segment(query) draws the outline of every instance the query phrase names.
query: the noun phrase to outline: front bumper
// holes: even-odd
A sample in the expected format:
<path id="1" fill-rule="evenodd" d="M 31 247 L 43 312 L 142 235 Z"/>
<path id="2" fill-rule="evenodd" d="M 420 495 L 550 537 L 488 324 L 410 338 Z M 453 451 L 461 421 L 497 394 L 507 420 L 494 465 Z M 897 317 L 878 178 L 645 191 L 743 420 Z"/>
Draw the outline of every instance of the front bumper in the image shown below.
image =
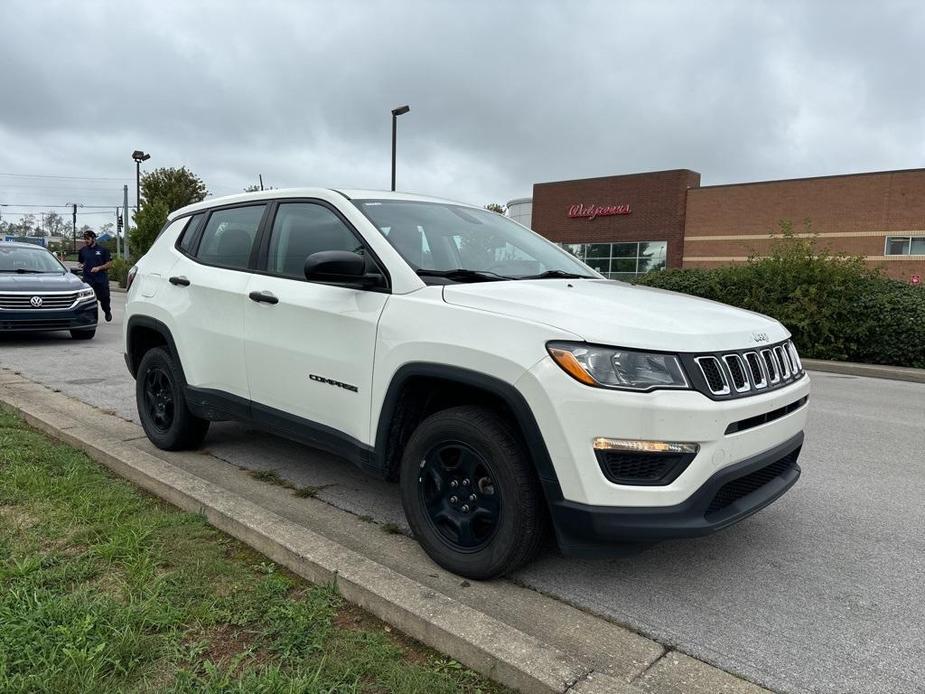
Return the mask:
<path id="1" fill-rule="evenodd" d="M 722 469 L 709 478 L 696 492 L 679 504 L 662 507 L 609 507 L 593 506 L 557 498 L 550 498 L 550 509 L 560 548 L 566 554 L 581 556 L 600 556 L 602 552 L 626 553 L 626 545 L 644 546 L 664 539 L 701 536 L 723 529 L 759 511 L 783 495 L 799 478 L 801 471 L 797 463 L 803 440 L 801 433 L 765 452 Z M 547 487 L 547 495 L 556 493 L 553 488 Z"/>
<path id="2" fill-rule="evenodd" d="M 98 322 L 98 312 L 96 299 L 92 299 L 70 309 L 60 310 L 40 310 L 26 311 L 0 310 L 0 332 L 35 332 L 91 329 L 96 327 Z"/>

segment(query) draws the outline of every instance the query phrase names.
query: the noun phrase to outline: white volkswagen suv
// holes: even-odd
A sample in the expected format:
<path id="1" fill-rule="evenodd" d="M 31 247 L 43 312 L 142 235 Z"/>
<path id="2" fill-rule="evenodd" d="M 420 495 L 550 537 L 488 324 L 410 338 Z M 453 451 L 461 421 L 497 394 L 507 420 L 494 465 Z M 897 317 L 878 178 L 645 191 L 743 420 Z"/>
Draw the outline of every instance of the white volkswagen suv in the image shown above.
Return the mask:
<path id="1" fill-rule="evenodd" d="M 607 280 L 559 247 L 503 216 L 476 207 L 413 195 L 353 190 L 293 189 L 211 199 L 174 212 L 152 248 L 131 271 L 124 339 L 125 360 L 135 379 L 139 415 L 150 440 L 167 451 L 200 445 L 211 421 L 236 418 L 340 455 L 373 474 L 399 482 L 406 517 L 417 539 L 434 561 L 463 576 L 482 579 L 508 572 L 535 555 L 551 525 L 562 552 L 597 556 L 642 547 L 665 538 L 703 535 L 724 528 L 771 504 L 796 482 L 810 384 L 786 328 L 768 317 L 698 298 Z"/>

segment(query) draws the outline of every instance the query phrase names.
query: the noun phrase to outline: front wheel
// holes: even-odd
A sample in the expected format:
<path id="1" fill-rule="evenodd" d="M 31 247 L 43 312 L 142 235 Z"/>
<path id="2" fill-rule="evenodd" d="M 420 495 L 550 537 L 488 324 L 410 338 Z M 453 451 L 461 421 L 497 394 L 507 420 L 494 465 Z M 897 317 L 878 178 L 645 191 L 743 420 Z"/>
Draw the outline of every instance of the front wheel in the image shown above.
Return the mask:
<path id="1" fill-rule="evenodd" d="M 537 478 L 522 443 L 506 420 L 490 409 L 473 406 L 462 406 L 441 411 L 429 417 L 414 431 L 403 453 L 400 478 L 402 502 L 411 529 L 423 548 L 436 563 L 457 574 L 479 580 L 492 578 L 512 571 L 533 557 L 545 538 L 545 511 Z"/>
<path id="2" fill-rule="evenodd" d="M 136 402 L 140 420 L 147 436 L 157 447 L 166 450 L 179 450 L 197 448 L 206 435 L 210 422 L 193 415 L 188 408 L 182 386 L 183 382 L 179 367 L 165 349 L 157 347 L 145 353 L 140 363 L 136 377 Z"/>

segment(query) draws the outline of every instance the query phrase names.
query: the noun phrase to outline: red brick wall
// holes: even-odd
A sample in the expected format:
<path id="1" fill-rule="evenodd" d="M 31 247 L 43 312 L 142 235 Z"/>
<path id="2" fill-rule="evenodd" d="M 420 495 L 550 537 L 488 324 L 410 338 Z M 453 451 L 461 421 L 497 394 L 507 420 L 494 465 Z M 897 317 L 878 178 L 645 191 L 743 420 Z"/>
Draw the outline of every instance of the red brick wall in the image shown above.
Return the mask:
<path id="1" fill-rule="evenodd" d="M 810 219 L 812 232 L 820 234 L 819 242 L 834 250 L 866 256 L 870 264 L 882 266 L 890 276 L 907 278 L 914 274 L 925 275 L 925 258 L 894 256 L 883 259 L 885 237 L 891 232 L 925 231 L 925 170 L 910 170 L 698 188 L 690 191 L 687 198 L 684 265 L 691 267 L 713 266 L 724 262 L 697 258 L 731 258 L 766 252 L 769 246 L 769 234 L 779 232 L 779 220 L 792 220 L 795 233 L 805 233 L 803 220 Z M 706 236 L 745 236 L 738 239 L 696 240 Z"/>
<path id="2" fill-rule="evenodd" d="M 667 263 L 669 267 L 680 267 L 684 249 L 684 236 L 687 190 L 699 185 L 700 173 L 683 169 L 668 171 L 534 184 L 532 226 L 535 231 L 556 242 L 575 243 L 633 241 L 668 241 Z M 589 206 L 630 205 L 631 214 L 600 217 L 593 219 L 567 217 L 570 206 L 580 203 Z"/>

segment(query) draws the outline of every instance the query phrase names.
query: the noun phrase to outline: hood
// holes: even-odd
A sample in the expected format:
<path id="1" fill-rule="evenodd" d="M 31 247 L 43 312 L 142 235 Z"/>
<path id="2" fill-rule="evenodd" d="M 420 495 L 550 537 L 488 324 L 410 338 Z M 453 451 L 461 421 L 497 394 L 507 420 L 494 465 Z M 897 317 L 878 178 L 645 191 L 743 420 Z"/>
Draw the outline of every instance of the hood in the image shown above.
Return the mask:
<path id="1" fill-rule="evenodd" d="M 511 316 L 549 325 L 579 336 L 587 342 L 615 346 L 676 352 L 702 352 L 741 349 L 766 343 L 757 333 L 764 333 L 770 343 L 789 338 L 787 330 L 777 321 L 766 316 L 712 301 L 673 292 L 606 280 L 521 280 L 450 285 L 444 286 L 444 300 L 450 304 Z"/>
<path id="2" fill-rule="evenodd" d="M 84 287 L 84 283 L 81 279 L 69 272 L 60 273 L 30 274 L 0 273 L 0 292 L 8 291 L 21 292 L 37 292 L 76 291 Z"/>

